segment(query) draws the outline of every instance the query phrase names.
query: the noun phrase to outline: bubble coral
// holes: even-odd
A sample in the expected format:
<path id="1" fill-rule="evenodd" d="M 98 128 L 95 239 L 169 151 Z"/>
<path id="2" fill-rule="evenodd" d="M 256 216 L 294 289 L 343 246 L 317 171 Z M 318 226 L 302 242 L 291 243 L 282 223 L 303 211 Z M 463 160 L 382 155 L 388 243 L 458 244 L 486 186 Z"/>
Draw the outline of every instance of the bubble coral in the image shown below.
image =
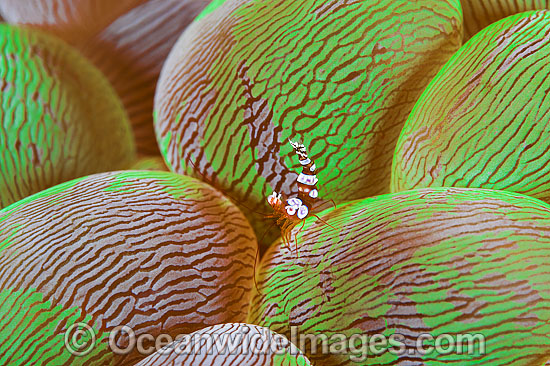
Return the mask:
<path id="1" fill-rule="evenodd" d="M 11 203 L 59 183 L 91 173 L 127 168 L 135 159 L 135 149 L 127 116 L 118 97 L 104 76 L 75 49 L 57 38 L 41 31 L 4 24 L 0 24 L 0 100 L 0 112 L 0 207 L 4 207 Z"/>
<path id="2" fill-rule="evenodd" d="M 46 364 L 55 365 L 133 365 L 143 357 L 124 332 L 112 332 L 113 343 L 109 344 L 110 332 L 123 325 L 131 328 L 137 337 L 144 334 L 155 336 L 164 333 L 173 337 L 224 322 L 245 320 L 253 286 L 253 274 L 257 245 L 252 229 L 240 211 L 226 198 L 206 184 L 195 179 L 166 172 L 125 171 L 97 174 L 61 184 L 22 200 L 0 211 L 0 311 L 2 338 L 0 349 L 0 363 L 14 365 Z M 75 324 L 92 329 L 96 338 L 90 353 L 80 357 L 70 355 L 65 333 Z M 113 344 L 124 351 L 116 356 Z"/>

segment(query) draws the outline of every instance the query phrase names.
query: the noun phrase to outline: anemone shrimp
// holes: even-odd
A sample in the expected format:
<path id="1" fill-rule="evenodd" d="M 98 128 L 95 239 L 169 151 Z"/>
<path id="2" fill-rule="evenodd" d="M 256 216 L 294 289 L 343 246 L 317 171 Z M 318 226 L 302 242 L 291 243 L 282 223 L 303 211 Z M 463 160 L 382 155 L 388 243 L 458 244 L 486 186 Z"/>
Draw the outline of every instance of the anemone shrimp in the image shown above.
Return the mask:
<path id="1" fill-rule="evenodd" d="M 311 215 L 327 225 L 333 227 L 311 211 L 319 206 L 319 192 L 317 187 L 318 179 L 316 175 L 316 166 L 313 160 L 309 158 L 304 143 L 289 141 L 299 159 L 302 169 L 297 179 L 298 189 L 297 197 L 287 198 L 284 193 L 278 193 L 274 191 L 267 199 L 273 210 L 271 217 L 275 218 L 277 224 L 281 229 L 281 236 L 283 243 L 290 245 L 292 231 L 301 221 L 302 225 L 299 231 L 303 229 L 306 218 Z M 296 250 L 296 254 L 298 254 L 298 245 L 296 236 L 295 234 Z"/>
<path id="2" fill-rule="evenodd" d="M 292 239 L 292 233 L 294 228 L 301 223 L 301 226 L 298 231 L 294 236 L 296 249 L 296 255 L 298 255 L 298 250 L 297 235 L 303 228 L 307 217 L 311 216 L 315 217 L 323 223 L 333 228 L 334 227 L 313 213 L 327 202 L 319 199 L 319 191 L 317 186 L 318 180 L 316 173 L 317 169 L 314 161 L 308 155 L 307 150 L 304 144 L 300 142 L 289 139 L 288 140 L 299 160 L 302 170 L 297 177 L 296 181 L 298 188 L 298 192 L 296 196 L 291 197 L 283 192 L 279 193 L 275 191 L 266 199 L 273 211 L 271 214 L 264 214 L 249 207 L 244 203 L 234 198 L 218 187 L 222 192 L 238 205 L 245 208 L 251 212 L 262 216 L 266 219 L 274 219 L 275 221 L 270 228 L 275 224 L 281 229 L 281 237 L 283 244 L 288 246 L 289 250 Z M 203 179 L 215 187 L 219 186 L 214 184 L 204 174 L 199 172 Z M 329 201 L 333 206 L 337 206 L 331 198 Z M 190 164 L 198 171 L 194 163 L 189 160 Z M 269 230 L 269 228 L 265 231 L 264 236 Z"/>

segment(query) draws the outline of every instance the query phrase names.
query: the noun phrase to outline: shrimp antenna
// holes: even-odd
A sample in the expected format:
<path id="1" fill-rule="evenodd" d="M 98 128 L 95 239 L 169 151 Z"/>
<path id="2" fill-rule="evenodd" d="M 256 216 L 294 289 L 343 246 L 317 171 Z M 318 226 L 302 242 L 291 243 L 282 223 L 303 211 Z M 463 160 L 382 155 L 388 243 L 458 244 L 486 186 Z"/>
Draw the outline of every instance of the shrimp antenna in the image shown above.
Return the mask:
<path id="1" fill-rule="evenodd" d="M 334 229 L 334 230 L 338 230 L 337 229 L 326 221 L 322 219 L 316 214 L 312 214 L 312 216 L 316 218 L 323 223 L 328 226 Z"/>

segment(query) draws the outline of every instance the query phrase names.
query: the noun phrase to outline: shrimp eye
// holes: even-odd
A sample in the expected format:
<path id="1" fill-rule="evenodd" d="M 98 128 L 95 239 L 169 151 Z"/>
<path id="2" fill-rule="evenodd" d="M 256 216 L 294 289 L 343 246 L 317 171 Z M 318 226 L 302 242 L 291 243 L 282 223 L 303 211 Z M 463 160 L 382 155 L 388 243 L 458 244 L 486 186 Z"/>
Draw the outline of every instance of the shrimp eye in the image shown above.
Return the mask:
<path id="1" fill-rule="evenodd" d="M 307 216 L 309 211 L 307 207 L 308 206 L 302 205 L 298 210 L 297 216 L 299 219 L 303 219 Z"/>

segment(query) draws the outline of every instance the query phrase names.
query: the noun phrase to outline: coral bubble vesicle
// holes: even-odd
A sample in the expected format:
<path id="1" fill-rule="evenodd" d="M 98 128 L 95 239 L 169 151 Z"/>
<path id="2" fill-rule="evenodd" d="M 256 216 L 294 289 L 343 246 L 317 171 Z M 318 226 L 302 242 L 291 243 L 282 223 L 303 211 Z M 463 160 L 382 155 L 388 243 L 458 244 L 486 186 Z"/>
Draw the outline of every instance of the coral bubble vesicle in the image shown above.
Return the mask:
<path id="1" fill-rule="evenodd" d="M 186 27 L 207 4 L 208 0 L 1 0 L 0 9 L 11 23 L 26 24 L 55 34 L 77 48 L 99 68 L 107 77 L 120 97 L 129 116 L 138 152 L 145 154 L 158 154 L 158 148 L 153 127 L 153 102 L 156 83 L 163 63 L 175 42 Z"/>
<path id="2" fill-rule="evenodd" d="M 550 139 L 550 78 L 550 65 L 547 61 L 550 55 L 550 11 L 540 11 L 523 13 L 506 18 L 484 29 L 467 42 L 442 69 L 423 94 L 406 122 L 396 147 L 392 169 L 391 188 L 393 192 L 415 188 L 446 186 L 484 188 L 512 191 L 550 201 L 550 151 L 547 146 Z"/>
<path id="3" fill-rule="evenodd" d="M 293 153 L 286 138 L 303 140 L 320 168 L 318 173 L 323 197 L 342 201 L 388 191 L 392 153 L 401 127 L 420 93 L 437 71 L 459 47 L 462 34 L 461 12 L 459 1 L 335 1 L 301 0 L 297 1 L 228 0 L 213 2 L 186 30 L 174 47 L 162 70 L 155 98 L 155 126 L 160 148 L 173 171 L 211 177 L 230 194 L 259 211 L 266 205 L 265 199 L 273 190 L 289 192 L 297 174 L 287 168 Z"/>
<path id="4" fill-rule="evenodd" d="M 0 211 L 0 336 L 0 365 L 133 365 L 147 355 L 121 331 L 109 334 L 118 327 L 127 326 L 139 337 L 146 334 L 155 337 L 166 333 L 173 338 L 216 324 L 233 321 L 245 321 L 253 286 L 253 275 L 257 243 L 252 229 L 239 209 L 212 187 L 195 179 L 167 172 L 127 171 L 98 174 L 67 182 L 26 198 Z M 90 352 L 80 358 L 70 353 L 75 326 L 89 330 Z M 108 344 L 110 335 L 114 343 Z"/>
<path id="5" fill-rule="evenodd" d="M 76 50 L 64 42 L 41 31 L 4 24 L 0 25 L 0 208 L 53 185 L 91 173 L 126 168 L 135 159 L 135 149 L 127 116 L 118 97 L 104 76 Z"/>
<path id="6" fill-rule="evenodd" d="M 228 323 L 213 326 L 199 330 L 167 346 L 167 348 L 145 359 L 135 366 L 233 366 L 311 366 L 309 360 L 285 337 L 260 326 L 242 323 Z"/>
<path id="7" fill-rule="evenodd" d="M 207 4 L 207 0 L 147 0 L 121 16 L 90 40 L 76 45 L 109 79 L 118 93 L 129 115 L 135 138 L 138 152 L 145 154 L 158 154 L 158 147 L 153 126 L 153 103 L 156 85 L 163 63 L 182 32 L 193 19 Z"/>
<path id="8" fill-rule="evenodd" d="M 145 1 L 146 0 L 119 0 L 115 1 L 109 0 L 1 0 L 0 5 L 0 12 L 8 22 L 35 26 L 53 33 L 69 41 L 75 41 L 84 39 L 95 34 L 125 11 Z"/>
<path id="9" fill-rule="evenodd" d="M 529 1 L 523 0 L 519 1 L 515 0 L 462 0 L 461 3 L 464 14 L 464 40 L 467 41 L 478 32 L 487 26 L 501 19 L 514 14 L 532 10 L 542 10 L 550 8 L 550 0 L 533 0 Z"/>
<path id="10" fill-rule="evenodd" d="M 128 170 L 142 170 L 163 171 L 169 171 L 162 157 L 158 156 L 145 156 L 136 160 L 131 166 Z"/>
<path id="11" fill-rule="evenodd" d="M 550 315 L 550 206 L 540 200 L 511 192 L 464 188 L 428 188 L 385 195 L 349 202 L 322 214 L 330 226 L 312 219 L 297 233 L 298 251 L 285 245 L 273 245 L 263 257 L 257 273 L 258 291 L 252 301 L 248 322 L 261 325 L 286 336 L 317 366 L 350 365 L 539 365 L 548 359 Z M 311 339 L 318 341 L 316 351 L 309 344 Z M 375 338 L 383 339 L 373 346 L 370 342 Z M 433 338 L 421 338 L 424 333 Z"/>

